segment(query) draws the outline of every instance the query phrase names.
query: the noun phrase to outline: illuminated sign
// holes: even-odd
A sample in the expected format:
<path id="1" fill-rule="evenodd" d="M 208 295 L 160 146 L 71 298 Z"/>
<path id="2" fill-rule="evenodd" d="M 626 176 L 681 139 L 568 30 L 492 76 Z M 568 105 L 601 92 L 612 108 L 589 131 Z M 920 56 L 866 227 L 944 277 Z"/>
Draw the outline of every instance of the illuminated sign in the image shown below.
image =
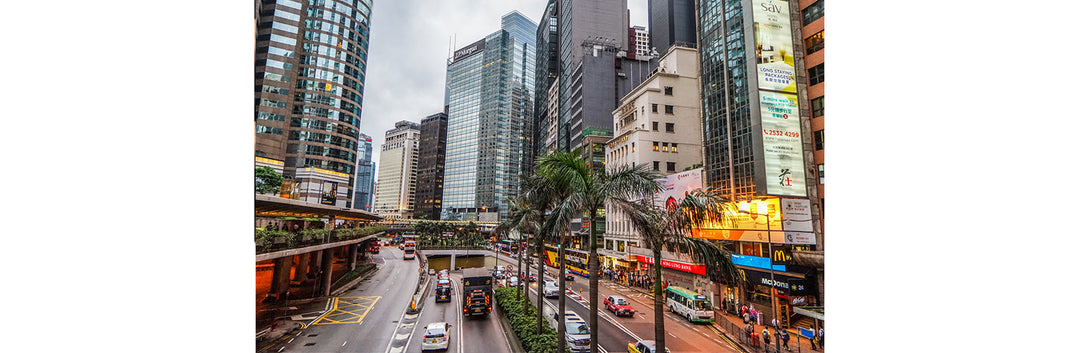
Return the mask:
<path id="1" fill-rule="evenodd" d="M 757 60 L 758 85 L 760 89 L 792 93 L 796 93 L 796 87 L 792 38 L 788 2 L 783 0 L 752 0 L 755 41 L 755 48 Z"/>
<path id="2" fill-rule="evenodd" d="M 806 196 L 805 173 L 803 154 L 800 118 L 795 78 L 791 23 L 788 2 L 784 0 L 752 0 L 757 79 L 760 108 L 761 136 L 764 152 L 765 174 L 764 178 L 766 195 Z"/>
<path id="3" fill-rule="evenodd" d="M 688 193 L 703 187 L 702 176 L 703 167 L 670 175 L 656 180 L 661 184 L 661 188 L 654 196 L 654 205 L 658 207 L 672 207 L 683 200 Z"/>
<path id="4" fill-rule="evenodd" d="M 453 59 L 454 62 L 472 55 L 478 52 L 481 52 L 485 47 L 485 40 L 482 39 L 464 48 L 455 51 Z"/>
<path id="5" fill-rule="evenodd" d="M 757 268 L 768 270 L 770 265 L 773 266 L 773 270 L 777 271 L 786 272 L 786 265 L 773 265 L 771 260 L 769 258 L 745 255 L 731 254 L 732 263 L 738 266 Z"/>
<path id="6" fill-rule="evenodd" d="M 705 265 L 691 264 L 666 260 L 661 260 L 661 266 L 667 268 L 703 275 L 706 275 Z M 637 261 L 649 264 L 654 264 L 653 258 L 651 257 L 637 255 Z"/>

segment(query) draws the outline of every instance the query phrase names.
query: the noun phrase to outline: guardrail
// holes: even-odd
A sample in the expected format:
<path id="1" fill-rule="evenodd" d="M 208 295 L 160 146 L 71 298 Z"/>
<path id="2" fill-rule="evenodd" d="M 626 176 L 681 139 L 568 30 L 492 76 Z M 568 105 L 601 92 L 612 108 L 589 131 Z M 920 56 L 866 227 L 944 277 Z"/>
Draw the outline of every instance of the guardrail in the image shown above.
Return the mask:
<path id="1" fill-rule="evenodd" d="M 332 243 L 359 239 L 371 236 L 371 235 L 380 236 L 385 234 L 385 232 L 381 232 L 363 235 L 346 235 L 332 231 L 323 237 L 306 236 L 290 233 L 289 237 L 279 237 L 272 240 L 256 240 L 256 254 L 263 254 L 278 251 L 294 249 Z"/>

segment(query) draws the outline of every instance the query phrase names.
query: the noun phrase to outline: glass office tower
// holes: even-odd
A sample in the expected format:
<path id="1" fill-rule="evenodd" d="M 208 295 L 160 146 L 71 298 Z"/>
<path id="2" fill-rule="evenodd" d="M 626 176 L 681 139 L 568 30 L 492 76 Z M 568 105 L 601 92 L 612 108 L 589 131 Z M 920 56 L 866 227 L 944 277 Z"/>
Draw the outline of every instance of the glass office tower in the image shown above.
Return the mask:
<path id="1" fill-rule="evenodd" d="M 255 77 L 256 138 L 255 155 L 284 161 L 284 177 L 294 178 L 298 168 L 312 167 L 345 174 L 351 179 L 355 178 L 359 144 L 359 131 L 369 32 L 371 0 L 259 0 L 259 11 L 256 24 Z M 356 180 L 349 180 L 349 192 L 341 195 L 336 203 L 345 206 L 353 202 L 347 199 Z"/>
<path id="2" fill-rule="evenodd" d="M 531 124 L 535 70 L 535 36 L 537 24 L 515 11 L 502 17 L 502 28 L 482 39 L 454 52 L 447 69 L 447 101 L 448 113 L 445 170 L 442 204 L 442 219 L 459 220 L 497 220 L 508 215 L 506 200 L 518 194 L 519 175 L 528 143 L 525 134 Z"/>
<path id="3" fill-rule="evenodd" d="M 358 152 L 359 156 L 357 162 L 353 202 L 352 207 L 366 211 L 372 211 L 372 202 L 374 183 L 374 175 L 375 163 L 371 160 L 373 149 L 371 137 L 365 134 L 361 133 L 358 140 L 359 145 Z"/>

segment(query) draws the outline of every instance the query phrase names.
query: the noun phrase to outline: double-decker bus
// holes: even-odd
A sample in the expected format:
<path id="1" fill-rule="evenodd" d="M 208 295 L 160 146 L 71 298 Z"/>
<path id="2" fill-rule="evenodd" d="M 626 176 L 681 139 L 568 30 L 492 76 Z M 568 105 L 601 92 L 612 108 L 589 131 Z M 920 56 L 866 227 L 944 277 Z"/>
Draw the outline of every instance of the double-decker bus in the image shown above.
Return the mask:
<path id="1" fill-rule="evenodd" d="M 567 272 L 574 273 L 584 277 L 589 277 L 588 269 L 589 252 L 587 252 L 571 249 L 565 249 L 566 266 Z M 545 245 L 545 255 L 543 259 L 548 266 L 556 266 L 558 263 L 558 248 L 551 245 Z"/>
<path id="2" fill-rule="evenodd" d="M 402 236 L 403 240 L 403 248 L 404 252 L 403 259 L 406 260 L 410 260 L 415 259 L 416 243 L 415 239 L 417 235 L 413 234 L 406 234 Z"/>
<path id="3" fill-rule="evenodd" d="M 714 314 L 711 308 L 711 302 L 707 297 L 696 292 L 679 286 L 668 286 L 664 291 L 664 295 L 666 304 L 672 312 L 687 319 L 692 322 L 714 322 Z"/>

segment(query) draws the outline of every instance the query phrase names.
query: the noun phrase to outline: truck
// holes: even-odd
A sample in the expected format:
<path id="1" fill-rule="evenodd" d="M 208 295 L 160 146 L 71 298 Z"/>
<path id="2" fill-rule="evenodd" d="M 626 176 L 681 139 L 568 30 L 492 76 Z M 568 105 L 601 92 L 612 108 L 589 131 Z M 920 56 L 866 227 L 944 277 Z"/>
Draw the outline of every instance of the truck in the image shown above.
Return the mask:
<path id="1" fill-rule="evenodd" d="M 493 293 L 493 276 L 489 271 L 483 268 L 467 268 L 463 270 L 462 288 L 463 308 L 463 316 L 486 315 L 490 313 L 492 309 Z"/>

